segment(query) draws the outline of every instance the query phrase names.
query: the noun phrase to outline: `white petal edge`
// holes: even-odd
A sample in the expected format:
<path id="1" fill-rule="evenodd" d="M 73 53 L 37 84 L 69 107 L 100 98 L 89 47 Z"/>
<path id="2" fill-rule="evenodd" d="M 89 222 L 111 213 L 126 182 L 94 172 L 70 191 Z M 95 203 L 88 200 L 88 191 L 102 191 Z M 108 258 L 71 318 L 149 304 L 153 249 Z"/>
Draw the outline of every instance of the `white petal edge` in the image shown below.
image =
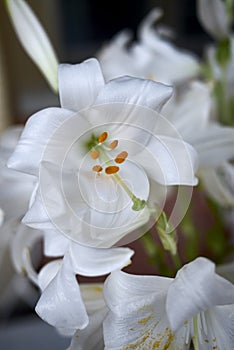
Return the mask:
<path id="1" fill-rule="evenodd" d="M 123 268 L 131 263 L 131 258 L 134 253 L 134 251 L 128 248 L 95 248 L 87 247 L 80 245 L 76 243 L 71 243 L 70 248 L 70 254 L 72 261 L 74 271 L 78 274 L 86 276 L 97 276 L 104 275 L 113 271 Z"/>

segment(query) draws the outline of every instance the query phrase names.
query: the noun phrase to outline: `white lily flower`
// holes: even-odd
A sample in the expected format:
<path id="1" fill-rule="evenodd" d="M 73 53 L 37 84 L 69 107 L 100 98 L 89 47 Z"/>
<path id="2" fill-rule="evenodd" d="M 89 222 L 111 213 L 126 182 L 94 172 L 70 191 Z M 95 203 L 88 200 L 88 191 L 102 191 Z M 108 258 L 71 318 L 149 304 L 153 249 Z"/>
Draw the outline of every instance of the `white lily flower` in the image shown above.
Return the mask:
<path id="1" fill-rule="evenodd" d="M 135 348 L 140 349 L 175 349 L 188 350 L 192 340 L 196 349 L 203 350 L 214 349 L 231 350 L 234 339 L 234 328 L 233 324 L 234 306 L 234 285 L 215 273 L 215 265 L 206 258 L 198 258 L 181 268 L 174 279 L 155 276 L 138 276 L 130 275 L 120 271 L 113 272 L 104 284 L 104 297 L 110 311 L 104 322 L 104 336 L 105 350 L 112 349 L 118 350 Z"/>
<path id="2" fill-rule="evenodd" d="M 211 119 L 212 103 L 211 93 L 208 87 L 202 83 L 196 82 L 191 84 L 189 89 L 180 96 L 170 100 L 162 110 L 162 114 L 170 120 L 181 135 L 183 139 L 193 145 L 198 154 L 199 160 L 199 164 L 197 174 L 203 184 L 204 188 L 211 197 L 221 205 L 234 205 L 234 199 L 233 187 L 234 177 L 234 172 L 233 167 L 229 162 L 234 156 L 234 128 L 221 125 Z"/>
<path id="3" fill-rule="evenodd" d="M 229 34 L 230 25 L 227 10 L 225 6 L 225 2 L 221 0 L 197 0 L 197 5 L 198 17 L 201 23 L 206 30 L 210 35 L 216 39 L 221 40 L 227 38 Z"/>
<path id="4" fill-rule="evenodd" d="M 18 38 L 26 52 L 36 65 L 44 76 L 53 90 L 56 92 L 58 91 L 58 83 L 57 79 L 58 61 L 55 52 L 49 39 L 46 33 L 35 15 L 27 3 L 23 0 L 5 0 L 8 11 Z"/>
<path id="5" fill-rule="evenodd" d="M 138 41 L 130 43 L 131 33 L 125 30 L 116 35 L 110 43 L 97 53 L 97 56 L 100 61 L 106 79 L 112 79 L 126 74 L 132 76 L 151 79 L 168 84 L 177 84 L 188 80 L 198 75 L 199 69 L 198 59 L 192 54 L 174 47 L 169 41 L 164 39 L 161 34 L 159 29 L 155 31 L 154 24 L 162 15 L 161 9 L 153 9 L 143 21 L 139 27 L 138 34 Z"/>
<path id="6" fill-rule="evenodd" d="M 198 182 L 194 176 L 196 165 L 196 153 L 192 147 L 177 136 L 167 136 L 167 132 L 161 133 L 161 124 L 167 123 L 158 113 L 171 94 L 171 87 L 148 80 L 124 77 L 105 83 L 98 61 L 93 58 L 77 65 L 60 65 L 59 74 L 61 108 L 49 108 L 37 113 L 28 120 L 23 134 L 16 149 L 9 162 L 10 167 L 35 175 L 39 178 L 39 186 L 31 201 L 31 207 L 24 219 L 24 223 L 43 230 L 58 229 L 76 242 L 90 246 L 109 247 L 117 242 L 148 221 L 150 212 L 145 205 L 149 194 L 149 178 L 164 185 L 194 185 Z"/>

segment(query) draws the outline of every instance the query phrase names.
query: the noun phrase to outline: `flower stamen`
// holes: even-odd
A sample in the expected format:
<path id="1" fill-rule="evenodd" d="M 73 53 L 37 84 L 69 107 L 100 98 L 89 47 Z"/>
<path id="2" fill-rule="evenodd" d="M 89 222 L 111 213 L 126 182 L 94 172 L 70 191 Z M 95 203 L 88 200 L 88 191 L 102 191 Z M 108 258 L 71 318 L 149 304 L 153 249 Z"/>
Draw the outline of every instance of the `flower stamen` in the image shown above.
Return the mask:
<path id="1" fill-rule="evenodd" d="M 98 173 L 100 173 L 103 169 L 101 165 L 96 165 L 94 166 L 93 166 L 92 170 Z"/>
<path id="2" fill-rule="evenodd" d="M 125 151 L 123 151 L 117 155 L 115 159 L 115 162 L 119 164 L 123 163 L 126 159 L 128 157 L 128 153 Z"/>
<path id="3" fill-rule="evenodd" d="M 102 143 L 105 142 L 108 136 L 108 133 L 107 132 L 103 132 L 98 138 L 98 143 Z"/>
<path id="4" fill-rule="evenodd" d="M 90 154 L 91 158 L 95 160 L 96 159 L 99 157 L 99 152 L 96 150 L 94 149 L 90 151 Z"/>
<path id="5" fill-rule="evenodd" d="M 118 140 L 115 140 L 111 142 L 108 147 L 112 150 L 114 150 L 118 145 Z"/>
<path id="6" fill-rule="evenodd" d="M 143 209 L 146 205 L 146 201 L 136 197 L 132 192 L 125 182 L 121 178 L 118 173 L 120 169 L 119 166 L 112 165 L 114 160 L 116 164 L 120 164 L 124 162 L 128 156 L 128 152 L 123 151 L 118 154 L 115 159 L 110 159 L 106 152 L 104 143 L 108 137 L 108 133 L 105 131 L 96 139 L 99 144 L 94 145 L 90 152 L 90 156 L 94 160 L 98 158 L 105 163 L 105 173 L 108 175 L 112 175 L 117 183 L 118 183 L 127 194 L 133 202 L 132 210 L 139 211 Z M 98 173 L 99 176 L 103 169 L 103 168 L 99 163 L 93 166 L 92 170 Z M 115 149 L 118 145 L 118 140 L 114 140 L 108 146 L 109 150 Z"/>
<path id="7" fill-rule="evenodd" d="M 106 174 L 110 175 L 115 174 L 119 171 L 119 167 L 117 166 L 109 166 L 105 168 L 105 170 Z"/>

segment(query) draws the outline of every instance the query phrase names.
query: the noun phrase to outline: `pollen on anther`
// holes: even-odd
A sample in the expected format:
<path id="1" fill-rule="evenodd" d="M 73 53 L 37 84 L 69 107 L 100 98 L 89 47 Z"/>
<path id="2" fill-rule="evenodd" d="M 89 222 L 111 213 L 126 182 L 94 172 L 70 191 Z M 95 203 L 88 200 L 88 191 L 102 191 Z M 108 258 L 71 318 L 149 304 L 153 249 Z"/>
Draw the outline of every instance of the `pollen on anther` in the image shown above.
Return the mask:
<path id="1" fill-rule="evenodd" d="M 98 173 L 100 173 L 103 169 L 101 165 L 96 165 L 94 166 L 93 166 L 92 170 Z"/>
<path id="2" fill-rule="evenodd" d="M 98 138 L 98 142 L 101 143 L 102 143 L 107 139 L 108 135 L 108 133 L 107 132 L 103 132 Z"/>
<path id="3" fill-rule="evenodd" d="M 97 159 L 99 156 L 99 152 L 96 150 L 91 150 L 90 155 L 92 159 Z"/>
<path id="4" fill-rule="evenodd" d="M 124 162 L 128 156 L 128 153 L 125 151 L 124 151 L 120 153 L 116 156 L 115 161 L 116 163 L 120 164 Z"/>
<path id="5" fill-rule="evenodd" d="M 113 150 L 114 149 L 118 146 L 118 140 L 115 140 L 111 142 L 108 147 Z"/>
<path id="6" fill-rule="evenodd" d="M 108 166 L 108 168 L 107 166 L 105 170 L 106 174 L 108 174 L 109 175 L 117 173 L 119 171 L 119 167 L 117 166 Z"/>

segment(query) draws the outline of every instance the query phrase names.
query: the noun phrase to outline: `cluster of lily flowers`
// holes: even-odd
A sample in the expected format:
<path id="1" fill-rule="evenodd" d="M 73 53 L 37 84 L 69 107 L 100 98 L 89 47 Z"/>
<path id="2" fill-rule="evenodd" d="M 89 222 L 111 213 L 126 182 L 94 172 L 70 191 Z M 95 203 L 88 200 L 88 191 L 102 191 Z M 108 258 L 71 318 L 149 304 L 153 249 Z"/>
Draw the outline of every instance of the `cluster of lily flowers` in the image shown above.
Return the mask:
<path id="1" fill-rule="evenodd" d="M 234 207 L 234 126 L 233 90 L 234 78 L 234 46 L 231 30 L 234 1 L 198 0 L 197 5 L 200 22 L 215 41 L 207 50 L 206 64 L 189 52 L 177 49 L 169 40 L 167 30 L 154 26 L 162 14 L 161 10 L 153 9 L 140 25 L 137 39 L 133 42 L 128 31 L 121 31 L 93 57 L 78 64 L 60 64 L 49 40 L 37 18 L 24 0 L 6 0 L 6 5 L 14 27 L 22 45 L 59 97 L 61 106 L 43 109 L 30 117 L 25 126 L 12 127 L 2 135 L 0 148 L 1 164 L 1 248 L 3 259 L 12 259 L 17 272 L 24 274 L 40 291 L 35 310 L 38 315 L 62 334 L 71 337 L 70 350 L 161 349 L 232 350 L 234 342 L 234 264 L 216 268 L 215 263 L 204 257 L 199 257 L 182 265 L 178 254 L 176 229 L 183 220 L 192 198 L 192 188 L 200 183 L 207 196 L 212 198 L 219 206 Z M 122 271 L 130 263 L 134 264 L 134 251 L 127 245 L 155 227 L 164 250 L 170 254 L 177 267 L 175 278 L 155 275 L 135 275 Z M 13 283 L 7 274 L 1 300 L 3 305 L 11 294 Z M 174 207 L 168 218 L 164 210 L 165 204 L 170 196 L 176 196 Z M 37 242 L 43 242 L 44 263 L 37 269 L 35 261 L 40 262 Z M 104 283 L 92 282 L 92 277 L 107 276 Z M 79 276 L 90 278 L 91 283 L 79 283 Z"/>

